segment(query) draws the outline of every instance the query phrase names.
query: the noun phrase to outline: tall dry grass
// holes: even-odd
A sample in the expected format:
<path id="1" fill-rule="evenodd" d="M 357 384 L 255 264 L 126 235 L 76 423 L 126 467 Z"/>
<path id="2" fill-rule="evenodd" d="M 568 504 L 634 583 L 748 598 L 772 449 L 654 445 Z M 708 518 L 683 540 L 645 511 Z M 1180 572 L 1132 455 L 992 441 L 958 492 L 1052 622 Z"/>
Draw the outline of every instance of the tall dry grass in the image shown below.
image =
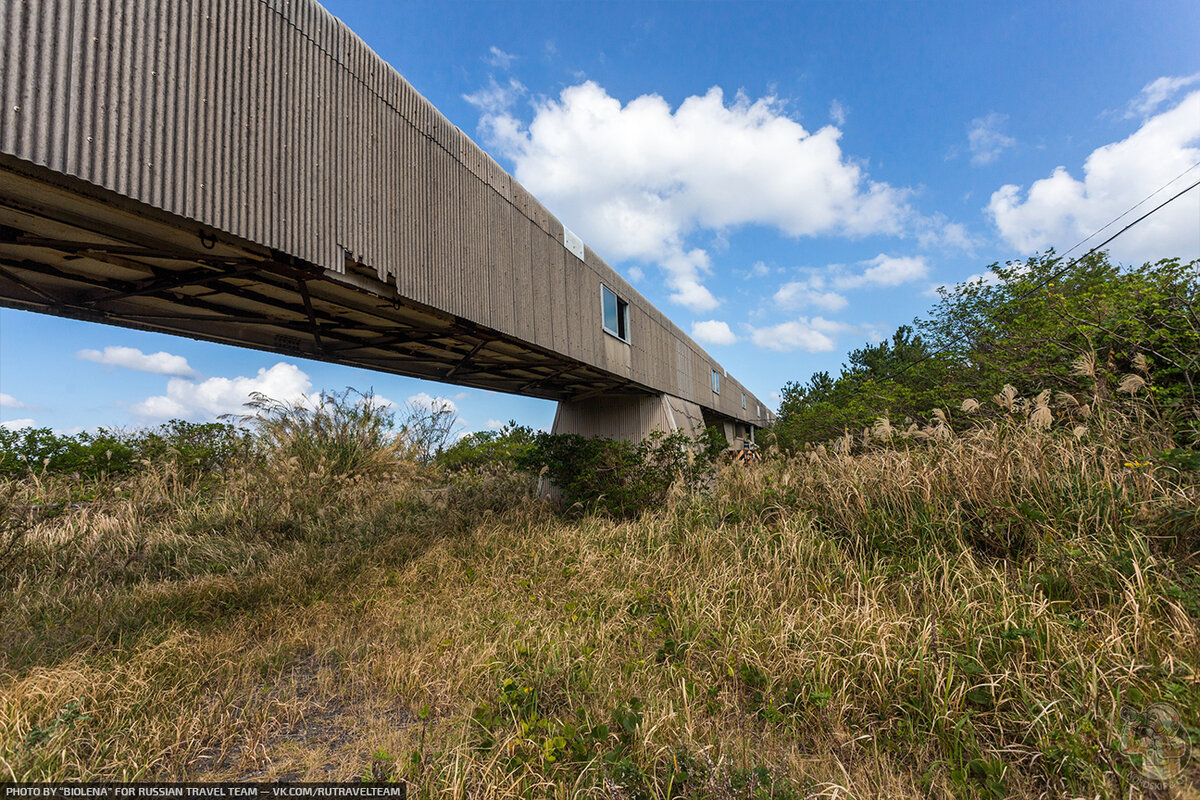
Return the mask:
<path id="1" fill-rule="evenodd" d="M 712 494 L 684 495 L 634 521 L 561 518 L 532 497 L 529 477 L 498 469 L 454 478 L 416 467 L 345 479 L 307 470 L 285 459 L 269 469 L 248 467 L 207 485 L 155 468 L 112 490 L 109 503 L 34 521 L 22 557 L 6 566 L 0 596 L 0 772 L 11 779 L 292 778 L 403 777 L 423 796 L 472 797 L 1045 797 L 1154 795 L 1121 748 L 1120 708 L 1169 702 L 1194 726 L 1200 711 L 1200 584 L 1195 517 L 1200 495 L 1195 476 L 1155 462 L 1165 441 L 1146 417 L 1102 405 L 1080 413 L 1051 398 L 1020 398 L 1014 389 L 996 401 L 1010 408 L 987 417 L 956 409 L 915 428 L 891 422 L 795 457 L 773 456 L 757 468 L 724 468 Z M 26 505 L 64 489 L 26 481 L 11 488 Z M 1196 796 L 1195 764 L 1162 792 Z M 1032 419 L 1043 406 L 1052 412 L 1049 427 Z"/>

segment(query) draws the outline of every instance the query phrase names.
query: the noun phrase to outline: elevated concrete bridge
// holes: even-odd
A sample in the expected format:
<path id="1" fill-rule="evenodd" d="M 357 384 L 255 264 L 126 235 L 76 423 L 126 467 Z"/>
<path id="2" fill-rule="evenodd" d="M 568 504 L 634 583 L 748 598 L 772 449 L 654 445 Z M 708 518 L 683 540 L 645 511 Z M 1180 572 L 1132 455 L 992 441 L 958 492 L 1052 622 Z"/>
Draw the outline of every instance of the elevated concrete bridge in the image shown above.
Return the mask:
<path id="1" fill-rule="evenodd" d="M 720 424 L 732 442 L 771 420 L 766 406 L 636 291 L 345 26 L 313 0 L 0 0 L 0 305 L 173 334 L 416 377 L 558 400 L 555 431 L 636 439 L 654 429 L 694 431 L 702 424 Z"/>

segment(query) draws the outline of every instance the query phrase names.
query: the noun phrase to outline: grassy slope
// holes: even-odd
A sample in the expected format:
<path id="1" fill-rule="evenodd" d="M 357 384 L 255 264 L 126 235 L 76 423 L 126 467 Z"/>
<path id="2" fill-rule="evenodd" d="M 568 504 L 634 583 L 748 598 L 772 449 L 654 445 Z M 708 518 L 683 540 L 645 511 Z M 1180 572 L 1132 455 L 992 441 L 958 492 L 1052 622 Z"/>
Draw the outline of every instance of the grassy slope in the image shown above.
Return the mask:
<path id="1" fill-rule="evenodd" d="M 1200 570 L 1195 559 L 1197 484 L 1161 467 L 1126 466 L 1155 444 L 1119 445 L 1109 420 L 1092 420 L 1090 433 L 1038 432 L 1020 420 L 851 454 L 824 451 L 723 472 L 713 496 L 683 498 L 634 522 L 558 517 L 529 497 L 527 479 L 503 473 L 451 480 L 412 468 L 380 479 L 335 479 L 276 464 L 202 483 L 180 481 L 165 464 L 106 492 L 103 500 L 37 523 L 25 553 L 6 564 L 0 600 L 0 775 L 17 779 L 342 778 L 401 775 L 438 796 L 962 796 L 1127 796 L 1133 773 L 1118 741 L 1120 706 L 1170 702 L 1194 725 L 1200 718 Z M 67 486 L 47 480 L 10 485 L 12 519 L 24 504 L 64 496 Z M 1198 753 L 1174 791 L 1196 797 Z"/>

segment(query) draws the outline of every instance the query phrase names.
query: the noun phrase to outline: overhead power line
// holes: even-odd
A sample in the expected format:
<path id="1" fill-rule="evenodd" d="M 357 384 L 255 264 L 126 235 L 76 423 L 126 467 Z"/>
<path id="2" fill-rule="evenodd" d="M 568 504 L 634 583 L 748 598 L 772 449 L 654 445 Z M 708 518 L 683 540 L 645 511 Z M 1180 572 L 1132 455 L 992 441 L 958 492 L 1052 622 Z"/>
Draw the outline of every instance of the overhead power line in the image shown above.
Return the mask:
<path id="1" fill-rule="evenodd" d="M 1200 185 L 1199 179 L 1126 225 L 1097 245 L 1091 248 L 1081 256 L 1071 260 L 1062 268 L 1036 284 L 1018 298 L 1026 299 L 1049 283 L 1059 279 L 1081 260 L 1098 251 L 1141 222 Z M 1200 166 L 1200 161 L 1192 165 L 1102 227 L 1070 248 L 1068 253 L 1113 225 L 1192 170 Z M 911 362 L 890 378 L 894 379 L 900 377 L 910 369 L 938 355 L 944 354 L 949 347 L 943 347 Z M 966 337 L 966 333 L 954 338 L 950 344 L 961 343 Z M 983 330 L 982 325 L 971 332 Z"/>
<path id="2" fill-rule="evenodd" d="M 1112 220 L 1062 253 L 1063 258 L 1077 248 L 1113 225 L 1174 183 L 1188 173 L 1200 166 L 1200 160 L 1184 170 Z M 1095 248 L 1102 247 L 1104 243 Z"/>

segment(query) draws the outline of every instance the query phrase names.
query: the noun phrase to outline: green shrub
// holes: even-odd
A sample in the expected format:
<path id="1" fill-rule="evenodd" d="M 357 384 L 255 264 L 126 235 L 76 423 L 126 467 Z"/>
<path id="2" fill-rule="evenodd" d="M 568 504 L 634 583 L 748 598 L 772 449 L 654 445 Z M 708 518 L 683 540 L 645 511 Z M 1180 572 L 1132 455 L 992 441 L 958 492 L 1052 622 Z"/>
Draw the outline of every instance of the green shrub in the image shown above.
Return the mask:
<path id="1" fill-rule="evenodd" d="M 476 469 L 493 465 L 515 466 L 526 458 L 535 445 L 535 433 L 531 427 L 519 425 L 513 420 L 497 431 L 493 430 L 476 432 L 463 437 L 437 455 L 437 464 L 454 471 Z"/>
<path id="2" fill-rule="evenodd" d="M 228 423 L 193 423 L 178 419 L 174 419 L 158 427 L 137 432 L 129 440 L 137 450 L 140 458 L 155 463 L 171 460 L 187 473 L 199 473 L 215 471 L 227 466 L 239 457 L 249 453 L 253 446 L 253 441 L 248 431 Z"/>
<path id="3" fill-rule="evenodd" d="M 174 462 L 185 472 L 193 474 L 220 469 L 251 447 L 249 435 L 232 425 L 220 423 L 192 423 L 176 419 L 154 428 L 124 432 L 106 428 L 70 435 L 57 434 L 48 428 L 26 428 L 15 431 L 0 429 L 0 474 L 16 478 L 28 474 L 76 474 L 83 478 L 126 475 L 148 463 Z"/>
<path id="4" fill-rule="evenodd" d="M 634 517 L 650 507 L 662 506 L 673 483 L 679 480 L 690 490 L 702 489 L 714 473 L 716 455 L 721 451 L 717 444 L 718 433 L 711 428 L 693 440 L 680 431 L 669 435 L 657 431 L 638 443 L 600 438 L 586 438 L 578 435 L 538 433 L 531 448 L 519 459 L 521 465 L 544 473 L 558 491 L 565 508 L 581 511 L 603 511 L 618 517 Z"/>
<path id="5" fill-rule="evenodd" d="M 30 428 L 15 431 L 0 429 L 0 473 L 15 477 L 31 473 L 76 473 L 88 477 L 95 477 L 105 473 L 121 474 L 132 470 L 139 455 L 135 447 L 102 429 L 94 434 L 86 432 L 73 435 L 60 435 L 47 428 Z"/>

